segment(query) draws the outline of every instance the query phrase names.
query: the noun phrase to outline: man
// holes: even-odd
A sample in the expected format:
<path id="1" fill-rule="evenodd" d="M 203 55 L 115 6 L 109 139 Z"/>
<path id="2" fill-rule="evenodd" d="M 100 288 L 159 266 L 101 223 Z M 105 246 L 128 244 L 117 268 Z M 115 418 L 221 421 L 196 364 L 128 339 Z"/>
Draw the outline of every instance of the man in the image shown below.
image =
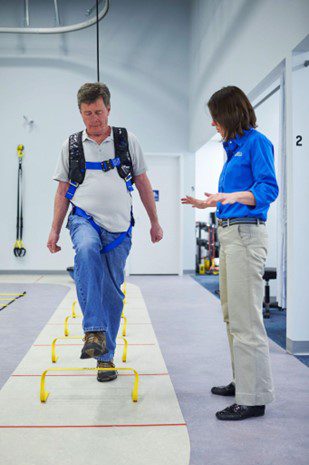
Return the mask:
<path id="1" fill-rule="evenodd" d="M 62 225 L 71 200 L 73 206 L 67 224 L 75 251 L 74 275 L 79 303 L 83 313 L 83 327 L 85 335 L 81 358 L 96 358 L 98 368 L 113 368 L 109 371 L 98 371 L 97 377 L 98 381 L 110 381 L 118 377 L 113 360 L 123 305 L 123 295 L 121 288 L 124 278 L 125 263 L 131 247 L 131 232 L 134 222 L 132 212 L 131 181 L 134 181 L 151 223 L 150 235 L 153 243 L 160 241 L 164 235 L 157 216 L 152 188 L 146 173 L 146 166 L 141 148 L 136 137 L 122 128 L 111 128 L 108 123 L 110 108 L 110 92 L 106 85 L 99 83 L 87 83 L 80 88 L 77 95 L 80 113 L 86 128 L 82 133 L 73 135 L 64 143 L 54 177 L 59 182 L 54 204 L 54 216 L 47 246 L 51 253 L 60 252 L 58 242 Z"/>

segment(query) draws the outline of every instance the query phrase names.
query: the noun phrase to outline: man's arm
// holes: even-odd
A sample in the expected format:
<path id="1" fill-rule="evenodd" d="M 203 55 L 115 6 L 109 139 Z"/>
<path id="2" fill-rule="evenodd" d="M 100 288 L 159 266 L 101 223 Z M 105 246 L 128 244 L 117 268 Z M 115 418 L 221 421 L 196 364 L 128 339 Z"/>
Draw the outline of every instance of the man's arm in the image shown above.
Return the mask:
<path id="1" fill-rule="evenodd" d="M 61 247 L 58 246 L 57 243 L 59 239 L 60 233 L 63 223 L 65 217 L 69 206 L 69 200 L 65 196 L 66 193 L 69 186 L 68 182 L 59 181 L 58 187 L 56 193 L 54 203 L 54 215 L 51 229 L 48 240 L 47 245 L 51 253 L 55 253 L 61 250 Z"/>
<path id="2" fill-rule="evenodd" d="M 143 204 L 147 212 L 151 225 L 150 235 L 153 243 L 158 242 L 163 238 L 163 231 L 159 223 L 154 198 L 152 187 L 146 173 L 144 173 L 134 177 L 135 184 L 138 191 Z"/>

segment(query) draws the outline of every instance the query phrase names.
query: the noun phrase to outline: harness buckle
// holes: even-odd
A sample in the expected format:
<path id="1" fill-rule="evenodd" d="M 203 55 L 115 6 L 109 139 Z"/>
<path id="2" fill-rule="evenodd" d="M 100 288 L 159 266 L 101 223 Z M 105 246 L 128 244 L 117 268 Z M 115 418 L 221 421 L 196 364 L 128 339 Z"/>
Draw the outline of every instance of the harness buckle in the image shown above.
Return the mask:
<path id="1" fill-rule="evenodd" d="M 109 171 L 115 167 L 112 164 L 110 159 L 108 160 L 104 160 L 106 161 L 101 162 L 102 170 L 106 172 Z"/>
<path id="2" fill-rule="evenodd" d="M 79 186 L 79 183 L 72 181 L 70 181 L 70 185 L 76 188 Z"/>

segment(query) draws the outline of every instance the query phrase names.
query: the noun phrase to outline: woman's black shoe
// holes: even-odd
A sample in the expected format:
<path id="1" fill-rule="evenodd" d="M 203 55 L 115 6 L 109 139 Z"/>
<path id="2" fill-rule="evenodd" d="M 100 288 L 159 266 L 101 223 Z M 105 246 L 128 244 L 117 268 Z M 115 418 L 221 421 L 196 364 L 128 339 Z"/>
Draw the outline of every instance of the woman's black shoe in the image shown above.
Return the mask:
<path id="1" fill-rule="evenodd" d="M 226 386 L 212 387 L 211 390 L 212 393 L 217 395 L 226 396 L 235 396 L 235 385 L 232 383 L 230 383 L 230 384 Z"/>
<path id="2" fill-rule="evenodd" d="M 249 406 L 234 404 L 225 409 L 216 413 L 216 417 L 220 420 L 227 420 L 232 421 L 243 420 L 247 418 L 254 417 L 263 416 L 265 412 L 265 405 L 255 406 Z"/>

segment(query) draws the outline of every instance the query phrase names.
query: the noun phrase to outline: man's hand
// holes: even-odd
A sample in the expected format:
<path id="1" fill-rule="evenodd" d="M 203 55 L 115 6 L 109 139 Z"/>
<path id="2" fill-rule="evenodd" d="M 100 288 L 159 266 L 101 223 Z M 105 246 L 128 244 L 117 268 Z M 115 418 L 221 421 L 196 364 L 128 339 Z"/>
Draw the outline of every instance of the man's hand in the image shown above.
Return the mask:
<path id="1" fill-rule="evenodd" d="M 152 223 L 150 231 L 151 239 L 152 243 L 155 243 L 160 241 L 163 237 L 163 231 L 159 223 L 155 222 L 157 223 Z"/>
<path id="2" fill-rule="evenodd" d="M 47 246 L 51 253 L 56 253 L 60 251 L 61 249 L 61 247 L 57 245 L 57 243 L 59 239 L 59 233 L 56 232 L 52 229 L 50 232 L 47 244 Z"/>

